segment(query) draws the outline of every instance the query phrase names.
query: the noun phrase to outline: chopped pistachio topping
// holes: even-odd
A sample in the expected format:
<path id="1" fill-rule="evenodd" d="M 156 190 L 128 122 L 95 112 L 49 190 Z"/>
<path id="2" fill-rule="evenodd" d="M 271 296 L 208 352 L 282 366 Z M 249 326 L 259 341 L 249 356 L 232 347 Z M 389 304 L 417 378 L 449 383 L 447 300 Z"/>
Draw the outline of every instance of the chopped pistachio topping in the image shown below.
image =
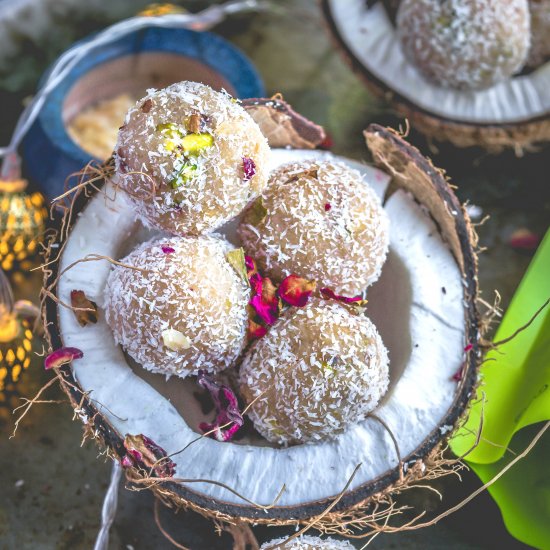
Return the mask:
<path id="1" fill-rule="evenodd" d="M 186 161 L 184 161 L 170 182 L 170 186 L 172 189 L 176 189 L 182 186 L 190 181 L 195 176 L 197 169 L 197 165 Z"/>
<path id="2" fill-rule="evenodd" d="M 183 137 L 181 144 L 183 150 L 189 153 L 197 153 L 204 149 L 212 146 L 214 142 L 213 136 L 208 133 L 201 133 L 197 134 L 189 134 Z"/>
<path id="3" fill-rule="evenodd" d="M 186 130 L 174 123 L 164 123 L 156 126 L 156 130 L 162 133 L 166 138 L 164 142 L 164 147 L 168 152 L 172 152 L 178 150 L 191 154 L 196 154 L 204 149 L 212 146 L 214 142 L 213 136 L 208 133 L 192 133 L 186 134 Z"/>
<path id="4" fill-rule="evenodd" d="M 248 282 L 247 270 L 246 265 L 245 257 L 243 248 L 240 248 L 229 251 L 226 255 L 226 258 L 228 262 L 234 269 L 237 273 L 244 281 Z"/>
<path id="5" fill-rule="evenodd" d="M 246 217 L 246 222 L 254 226 L 256 226 L 265 220 L 268 212 L 264 204 L 263 199 L 260 195 L 254 202 L 250 207 Z"/>
<path id="6" fill-rule="evenodd" d="M 182 333 L 174 329 L 167 329 L 162 332 L 163 343 L 166 347 L 173 351 L 179 351 L 183 349 L 189 349 L 191 346 L 191 340 Z"/>

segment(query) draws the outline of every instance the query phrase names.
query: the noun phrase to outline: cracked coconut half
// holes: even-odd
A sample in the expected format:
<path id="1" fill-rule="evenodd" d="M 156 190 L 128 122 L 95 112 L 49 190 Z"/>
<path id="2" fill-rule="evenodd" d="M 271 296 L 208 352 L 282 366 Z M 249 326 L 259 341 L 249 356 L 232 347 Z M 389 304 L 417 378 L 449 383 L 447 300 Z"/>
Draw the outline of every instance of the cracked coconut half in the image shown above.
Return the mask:
<path id="1" fill-rule="evenodd" d="M 148 461 L 126 459 L 128 441 L 149 441 L 169 466 L 156 474 L 164 479 L 152 488 L 170 502 L 225 521 L 289 524 L 306 521 L 333 506 L 315 527 L 342 533 L 341 517 L 369 516 L 369 502 L 382 492 L 390 499 L 395 485 L 402 487 L 441 466 L 434 457 L 460 419 L 475 388 L 477 360 L 476 266 L 469 220 L 443 176 L 416 150 L 394 132 L 372 125 L 365 135 L 376 167 L 318 151 L 275 149 L 268 169 L 305 162 L 353 173 L 353 185 L 368 185 L 368 199 L 388 220 L 389 249 L 378 279 L 368 287 L 368 304 L 313 283 L 299 274 L 264 286 L 266 278 L 243 253 L 237 231 L 239 216 L 219 230 L 221 237 L 170 237 L 142 225 L 135 217 L 135 205 L 117 190 L 118 181 L 109 177 L 94 195 L 79 194 L 59 235 L 50 244 L 52 261 L 62 245 L 60 260 L 51 264 L 46 275 L 45 316 L 51 350 L 76 349 L 78 359 L 53 366 L 63 372 L 63 383 L 82 419 L 113 455 L 124 461 L 133 480 L 150 471 Z M 274 319 L 245 351 L 239 379 L 237 375 L 246 327 L 245 304 L 255 296 L 276 303 Z M 68 304 L 75 289 L 97 306 L 97 322 L 81 325 L 75 311 L 61 304 Z M 198 382 L 193 376 L 201 366 L 214 372 L 229 366 L 216 381 L 201 371 Z M 243 399 L 239 402 L 230 387 L 237 388 L 240 379 Z M 338 197 L 330 197 L 334 204 L 319 214 L 339 209 Z M 164 373 L 190 374 L 165 381 Z M 242 418 L 252 418 L 257 430 Z M 210 437 L 197 438 L 206 429 Z M 163 478 L 173 476 L 197 482 Z"/>
<path id="2" fill-rule="evenodd" d="M 331 34 L 345 59 L 373 92 L 389 101 L 398 113 L 409 120 L 413 128 L 441 141 L 449 141 L 460 147 L 480 146 L 495 152 L 507 147 L 520 151 L 537 143 L 550 141 L 550 65 L 547 44 L 547 0 L 481 0 L 380 0 L 375 2 L 322 0 L 321 5 Z"/>

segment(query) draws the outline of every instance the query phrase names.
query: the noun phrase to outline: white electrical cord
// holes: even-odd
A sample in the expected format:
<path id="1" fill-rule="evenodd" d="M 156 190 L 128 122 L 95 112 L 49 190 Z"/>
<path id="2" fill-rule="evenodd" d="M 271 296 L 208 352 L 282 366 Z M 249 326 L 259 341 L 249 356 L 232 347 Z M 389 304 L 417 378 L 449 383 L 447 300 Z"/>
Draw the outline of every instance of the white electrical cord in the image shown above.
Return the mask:
<path id="1" fill-rule="evenodd" d="M 122 468 L 118 460 L 113 460 L 113 464 L 111 474 L 110 483 L 103 502 L 101 518 L 101 526 L 94 545 L 94 550 L 108 550 L 109 531 L 115 517 L 118 503 L 118 488 L 120 481 L 122 472 Z"/>
<path id="2" fill-rule="evenodd" d="M 0 157 L 4 157 L 0 179 L 13 179 L 13 174 L 17 172 L 19 165 L 17 150 L 26 134 L 36 119 L 48 96 L 68 75 L 72 69 L 94 49 L 113 42 L 130 33 L 149 27 L 178 28 L 189 28 L 200 31 L 206 30 L 223 21 L 226 16 L 243 11 L 266 9 L 268 3 L 261 0 L 234 0 L 221 5 L 214 5 L 196 14 L 179 13 L 150 17 L 135 17 L 121 21 L 105 29 L 86 42 L 73 47 L 60 56 L 50 71 L 43 85 L 23 112 L 18 121 L 8 146 L 0 149 Z"/>

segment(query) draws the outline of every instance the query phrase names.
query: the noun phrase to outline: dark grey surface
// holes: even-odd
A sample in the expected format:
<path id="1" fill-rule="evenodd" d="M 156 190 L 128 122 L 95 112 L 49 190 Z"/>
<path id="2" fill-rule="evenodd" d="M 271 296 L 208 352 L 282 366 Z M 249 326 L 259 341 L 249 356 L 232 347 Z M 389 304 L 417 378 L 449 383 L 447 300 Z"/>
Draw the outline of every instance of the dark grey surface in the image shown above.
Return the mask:
<path id="1" fill-rule="evenodd" d="M 23 421 L 15 438 L 7 439 L 13 428 L 13 419 L 3 420 L 0 427 L 0 550 L 91 549 L 98 529 L 102 499 L 110 476 L 110 465 L 91 441 L 80 446 L 82 435 L 80 420 L 72 421 L 72 409 L 66 404 L 38 404 Z M 361 131 L 370 122 L 399 124 L 384 105 L 370 96 L 358 79 L 350 72 L 330 43 L 313 0 L 292 1 L 277 2 L 277 12 L 253 17 L 240 17 L 222 25 L 218 31 L 242 47 L 258 66 L 270 92 L 281 91 L 296 109 L 327 127 L 335 143 L 334 151 L 356 158 L 364 158 L 365 154 Z M 510 154 L 487 158 L 481 151 L 465 152 L 442 146 L 439 153 L 433 156 L 435 164 L 444 167 L 457 185 L 461 200 L 469 199 L 493 217 L 480 230 L 481 244 L 489 249 L 480 258 L 480 279 L 484 297 L 491 301 L 493 289 L 499 289 L 506 305 L 531 257 L 517 252 L 506 244 L 509 233 L 521 226 L 543 233 L 550 218 L 550 183 L 548 179 L 548 150 L 517 159 Z M 481 495 L 465 509 L 429 529 L 394 535 L 381 535 L 368 547 L 376 549 L 465 549 L 522 548 L 505 532 L 498 510 L 488 495 Z M 173 547 L 159 532 L 153 520 L 153 497 L 147 492 L 131 492 L 121 488 L 119 508 L 111 534 L 110 549 L 168 549 Z M 228 535 L 218 538 L 211 523 L 196 515 L 162 510 L 161 517 L 163 524 L 176 540 L 194 550 L 228 550 L 231 546 Z M 462 484 L 454 477 L 436 482 L 444 497 L 441 505 L 434 494 L 426 491 L 411 498 L 433 511 L 443 511 L 479 486 L 477 477 L 465 473 Z M 31 396 L 48 378 L 37 357 L 21 387 L 22 395 Z M 1 100 L 12 107 L 3 110 L 2 142 L 6 141 L 7 131 L 19 106 L 20 95 L 1 90 Z M 289 532 L 281 529 L 268 530 L 256 529 L 259 540 L 266 540 Z M 36 278 L 19 295 L 35 296 L 39 285 Z M 414 133 L 410 138 L 428 153 L 428 144 Z M 47 394 L 47 399 L 64 399 L 56 388 Z"/>

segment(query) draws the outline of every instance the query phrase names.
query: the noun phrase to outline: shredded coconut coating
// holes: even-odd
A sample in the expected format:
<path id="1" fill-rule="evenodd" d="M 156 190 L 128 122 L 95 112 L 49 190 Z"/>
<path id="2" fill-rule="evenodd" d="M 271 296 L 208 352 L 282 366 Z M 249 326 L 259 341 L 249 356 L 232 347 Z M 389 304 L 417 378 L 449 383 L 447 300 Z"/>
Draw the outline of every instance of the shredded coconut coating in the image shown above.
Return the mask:
<path id="1" fill-rule="evenodd" d="M 530 43 L 530 19 L 527 0 L 402 0 L 397 15 L 397 30 L 404 54 L 427 78 L 442 86 L 460 89 L 484 89 L 508 78 L 522 68 L 526 60 Z"/>
<path id="2" fill-rule="evenodd" d="M 247 306 L 250 296 L 249 285 L 232 268 L 225 256 L 233 247 L 222 238 L 204 237 L 174 237 L 148 241 L 139 246 L 119 262 L 146 270 L 144 271 L 114 265 L 109 275 L 104 296 L 105 319 L 113 332 L 116 342 L 122 346 L 130 356 L 145 368 L 154 372 L 184 377 L 196 373 L 200 370 L 219 371 L 233 364 L 243 349 L 246 342 Z M 166 346 L 162 334 L 169 329 L 179 331 L 190 346 L 175 352 Z M 174 253 L 164 253 L 161 246 L 174 248 Z"/>
<path id="3" fill-rule="evenodd" d="M 257 261 L 261 271 L 280 281 L 291 273 L 318 281 L 318 287 L 329 287 L 336 292 L 350 297 L 358 295 L 379 278 L 388 251 L 389 235 L 389 220 L 375 192 L 364 182 L 360 173 L 341 163 L 309 161 L 283 165 L 271 175 L 268 186 L 261 196 L 266 212 L 263 220 L 257 221 L 257 203 L 253 203 L 245 213 L 238 230 L 246 252 Z"/>
<path id="4" fill-rule="evenodd" d="M 275 547 L 285 550 L 355 550 L 355 547 L 348 541 L 342 541 L 331 538 L 321 539 L 323 538 L 307 535 L 303 535 L 279 547 L 288 537 L 285 537 L 273 540 L 263 544 L 260 548 L 260 550 L 268 550 Z"/>
<path id="5" fill-rule="evenodd" d="M 128 193 L 141 219 L 148 225 L 179 235 L 208 233 L 219 227 L 242 211 L 248 202 L 259 194 L 266 184 L 268 176 L 269 146 L 258 126 L 243 108 L 227 94 L 215 91 L 205 85 L 187 81 L 172 85 L 160 91 L 152 90 L 129 111 L 119 133 L 115 153 L 116 169 L 121 178 L 120 184 Z M 191 134 L 200 134 L 213 141 L 190 153 L 183 148 L 181 140 Z M 243 159 L 252 159 L 256 172 L 252 177 L 244 172 Z"/>
<path id="6" fill-rule="evenodd" d="M 550 0 L 530 0 L 529 5 L 531 16 L 531 46 L 528 59 L 528 65 L 532 67 L 536 67 L 542 64 L 550 58 Z"/>
<path id="7" fill-rule="evenodd" d="M 318 441 L 332 437 L 344 431 L 349 424 L 361 421 L 374 409 L 388 388 L 389 378 L 387 351 L 375 326 L 366 316 L 354 314 L 337 302 L 314 298 L 303 308 L 290 308 L 268 332 L 266 336 L 256 342 L 245 355 L 240 372 L 240 390 L 247 404 L 258 398 L 248 413 L 256 429 L 268 440 L 282 445 Z"/>

